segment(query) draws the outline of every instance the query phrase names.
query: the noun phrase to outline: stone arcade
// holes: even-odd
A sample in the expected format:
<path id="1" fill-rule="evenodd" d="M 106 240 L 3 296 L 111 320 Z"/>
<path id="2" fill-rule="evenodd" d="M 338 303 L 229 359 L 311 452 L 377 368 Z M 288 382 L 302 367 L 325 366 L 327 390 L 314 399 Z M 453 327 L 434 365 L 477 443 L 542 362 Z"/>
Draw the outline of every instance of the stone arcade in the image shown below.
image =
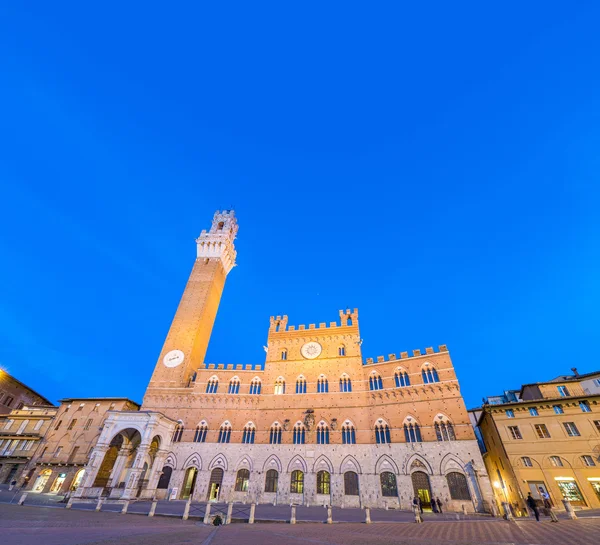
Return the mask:
<path id="1" fill-rule="evenodd" d="M 427 509 L 433 497 L 441 499 L 446 510 L 488 511 L 492 491 L 446 347 L 363 360 L 357 308 L 340 311 L 336 322 L 291 326 L 287 316 L 271 317 L 264 365 L 208 364 L 204 359 L 227 275 L 236 264 L 235 242 L 238 226 L 233 210 L 217 211 L 210 229 L 197 238 L 197 258 L 144 397 L 141 411 L 112 412 L 108 417 L 76 496 L 144 497 L 280 503 L 327 504 L 339 506 L 407 508 L 416 494 Z"/>

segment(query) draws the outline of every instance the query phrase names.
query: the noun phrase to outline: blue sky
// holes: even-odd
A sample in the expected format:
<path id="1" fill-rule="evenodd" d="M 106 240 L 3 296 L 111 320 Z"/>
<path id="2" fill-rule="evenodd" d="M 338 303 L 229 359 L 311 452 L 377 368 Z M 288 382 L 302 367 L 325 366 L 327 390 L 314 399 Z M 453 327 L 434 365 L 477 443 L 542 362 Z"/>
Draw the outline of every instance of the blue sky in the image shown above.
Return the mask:
<path id="1" fill-rule="evenodd" d="M 364 358 L 448 344 L 468 406 L 502 390 L 568 372 L 574 365 L 583 372 L 598 369 L 599 250 L 600 94 L 600 6 L 596 2 L 445 3 L 403 6 L 398 3 L 217 3 L 211 6 L 156 3 L 5 3 L 0 9 L 0 98 L 3 106 L 0 139 L 1 228 L 0 247 L 0 365 L 53 400 L 68 396 L 128 396 L 140 402 L 195 257 L 194 238 L 209 225 L 214 210 L 234 206 L 239 218 L 238 267 L 229 275 L 207 360 L 230 363 L 262 363 L 269 315 L 288 314 L 291 324 L 333 321 L 342 307 L 359 307 Z"/>

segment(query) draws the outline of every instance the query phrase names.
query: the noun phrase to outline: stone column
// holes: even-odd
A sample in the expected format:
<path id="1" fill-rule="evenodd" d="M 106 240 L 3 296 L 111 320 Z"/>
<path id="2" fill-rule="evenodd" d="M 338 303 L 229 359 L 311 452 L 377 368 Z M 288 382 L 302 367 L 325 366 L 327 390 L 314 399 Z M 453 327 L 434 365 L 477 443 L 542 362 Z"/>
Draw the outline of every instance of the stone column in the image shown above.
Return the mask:
<path id="1" fill-rule="evenodd" d="M 158 450 L 155 456 L 151 469 L 148 470 L 149 474 L 148 482 L 146 488 L 141 492 L 141 497 L 146 498 L 151 498 L 155 496 L 157 485 L 161 475 L 166 458 L 169 452 L 165 450 Z"/>
<path id="2" fill-rule="evenodd" d="M 121 473 L 122 472 L 129 457 L 132 451 L 132 448 L 130 444 L 126 444 L 128 445 L 123 445 L 119 451 L 108 480 L 107 488 L 114 487 L 118 487 Z"/>
<path id="3" fill-rule="evenodd" d="M 143 471 L 144 460 L 149 450 L 149 444 L 140 444 L 137 449 L 136 456 L 127 477 L 126 487 L 121 497 L 124 499 L 129 499 L 135 497 L 137 492 L 140 477 Z"/>
<path id="4" fill-rule="evenodd" d="M 86 468 L 82 483 L 73 494 L 74 497 L 84 497 L 88 495 L 90 490 L 93 486 L 95 480 L 100 467 L 109 448 L 109 444 L 97 444 L 91 455 Z"/>

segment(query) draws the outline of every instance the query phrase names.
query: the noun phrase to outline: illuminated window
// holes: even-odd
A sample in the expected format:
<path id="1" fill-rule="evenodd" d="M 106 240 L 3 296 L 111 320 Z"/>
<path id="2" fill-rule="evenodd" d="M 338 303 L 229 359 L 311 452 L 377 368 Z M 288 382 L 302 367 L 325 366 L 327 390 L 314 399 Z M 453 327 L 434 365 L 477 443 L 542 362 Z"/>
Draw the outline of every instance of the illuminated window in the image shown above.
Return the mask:
<path id="1" fill-rule="evenodd" d="M 545 424 L 536 424 L 535 427 L 536 432 L 539 438 L 549 438 L 551 437 L 549 432 Z"/>
<path id="2" fill-rule="evenodd" d="M 300 470 L 295 470 L 291 472 L 290 488 L 290 492 L 296 494 L 302 494 L 304 486 L 304 473 Z"/>
<path id="3" fill-rule="evenodd" d="M 248 486 L 250 473 L 248 469 L 240 469 L 237 473 L 235 487 L 235 491 L 241 492 L 245 492 L 248 490 Z"/>
<path id="4" fill-rule="evenodd" d="M 281 377 L 280 377 L 276 380 L 274 388 L 274 394 L 277 395 L 281 395 L 285 393 L 285 380 Z"/>
<path id="5" fill-rule="evenodd" d="M 330 494 L 330 472 L 322 470 L 317 473 L 317 494 L 327 495 Z"/>

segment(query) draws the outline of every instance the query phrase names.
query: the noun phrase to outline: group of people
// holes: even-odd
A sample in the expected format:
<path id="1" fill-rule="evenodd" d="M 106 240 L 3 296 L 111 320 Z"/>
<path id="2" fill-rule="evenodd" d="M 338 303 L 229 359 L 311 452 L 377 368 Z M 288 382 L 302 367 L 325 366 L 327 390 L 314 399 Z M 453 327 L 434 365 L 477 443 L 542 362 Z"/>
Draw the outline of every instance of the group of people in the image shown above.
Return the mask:
<path id="1" fill-rule="evenodd" d="M 558 522 L 558 519 L 552 508 L 552 504 L 548 492 L 541 487 L 539 489 L 539 493 L 543 503 L 544 508 L 551 517 L 551 522 Z M 540 521 L 540 514 L 539 509 L 537 503 L 535 499 L 529 491 L 526 501 L 527 506 L 533 513 L 535 517 L 538 522 Z"/>
<path id="2" fill-rule="evenodd" d="M 421 515 L 423 512 L 423 503 L 420 497 L 415 495 L 412 502 L 413 506 L 413 511 L 415 514 L 415 518 L 416 522 L 423 522 Z M 433 512 L 442 514 L 443 510 L 442 508 L 443 504 L 439 497 L 437 499 L 432 497 L 431 503 L 431 507 Z"/>

